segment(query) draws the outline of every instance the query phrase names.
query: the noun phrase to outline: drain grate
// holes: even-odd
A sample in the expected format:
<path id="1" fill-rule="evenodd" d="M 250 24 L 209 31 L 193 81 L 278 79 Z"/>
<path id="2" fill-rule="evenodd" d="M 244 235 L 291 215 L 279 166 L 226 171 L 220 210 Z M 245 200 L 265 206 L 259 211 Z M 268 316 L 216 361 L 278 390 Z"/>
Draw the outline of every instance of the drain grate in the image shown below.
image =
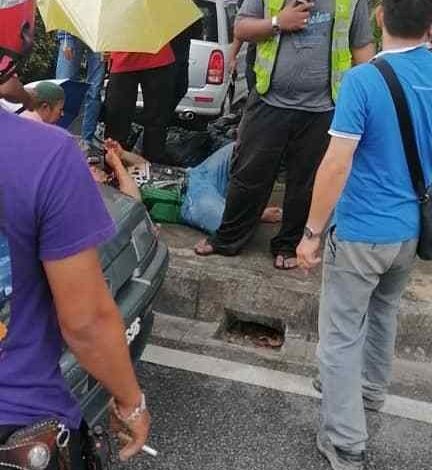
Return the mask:
<path id="1" fill-rule="evenodd" d="M 248 318 L 240 317 L 235 314 L 229 313 L 226 317 L 225 325 L 220 334 L 221 339 L 229 343 L 245 346 L 251 346 L 261 348 L 276 350 L 280 350 L 284 343 L 284 329 L 282 324 L 279 320 L 268 319 L 260 321 L 254 318 Z"/>

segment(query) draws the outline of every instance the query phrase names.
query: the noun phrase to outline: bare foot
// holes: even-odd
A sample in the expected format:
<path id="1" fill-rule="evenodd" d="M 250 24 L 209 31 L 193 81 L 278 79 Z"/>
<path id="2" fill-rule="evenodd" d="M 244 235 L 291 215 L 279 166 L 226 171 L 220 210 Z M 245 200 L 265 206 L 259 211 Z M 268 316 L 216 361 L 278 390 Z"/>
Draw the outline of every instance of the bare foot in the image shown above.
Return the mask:
<path id="1" fill-rule="evenodd" d="M 296 269 L 298 266 L 297 258 L 295 257 L 290 257 L 286 255 L 280 254 L 275 257 L 274 266 L 276 269 L 283 270 L 289 270 Z"/>
<path id="2" fill-rule="evenodd" d="M 270 223 L 272 224 L 281 222 L 283 213 L 282 209 L 278 207 L 272 206 L 273 207 L 268 207 L 265 209 L 261 218 L 261 221 L 265 223 Z"/>
<path id="3" fill-rule="evenodd" d="M 202 256 L 209 256 L 215 253 L 214 247 L 209 243 L 207 239 L 203 239 L 195 245 L 194 250 L 197 255 Z"/>

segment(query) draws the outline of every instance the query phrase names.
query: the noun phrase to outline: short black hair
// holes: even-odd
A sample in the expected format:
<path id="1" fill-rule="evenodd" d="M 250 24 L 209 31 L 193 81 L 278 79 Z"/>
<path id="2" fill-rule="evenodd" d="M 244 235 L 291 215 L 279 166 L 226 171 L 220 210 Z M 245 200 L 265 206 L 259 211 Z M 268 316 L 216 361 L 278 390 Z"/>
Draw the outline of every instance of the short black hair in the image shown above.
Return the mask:
<path id="1" fill-rule="evenodd" d="M 382 4 L 384 11 L 384 20 L 385 26 L 390 35 L 401 38 L 408 39 L 421 38 L 424 34 L 428 32 L 432 25 L 432 0 L 382 0 Z"/>

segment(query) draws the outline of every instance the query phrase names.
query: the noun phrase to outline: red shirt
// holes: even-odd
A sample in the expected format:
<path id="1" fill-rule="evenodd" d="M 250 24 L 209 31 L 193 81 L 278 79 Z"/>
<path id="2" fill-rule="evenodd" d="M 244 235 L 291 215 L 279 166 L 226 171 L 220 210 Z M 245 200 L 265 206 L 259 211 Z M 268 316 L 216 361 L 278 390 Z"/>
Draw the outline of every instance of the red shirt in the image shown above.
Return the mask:
<path id="1" fill-rule="evenodd" d="M 117 52 L 111 53 L 111 59 L 112 63 L 111 68 L 112 73 L 132 72 L 163 67 L 174 63 L 175 57 L 170 44 L 168 44 L 155 54 L 147 53 L 131 53 Z"/>

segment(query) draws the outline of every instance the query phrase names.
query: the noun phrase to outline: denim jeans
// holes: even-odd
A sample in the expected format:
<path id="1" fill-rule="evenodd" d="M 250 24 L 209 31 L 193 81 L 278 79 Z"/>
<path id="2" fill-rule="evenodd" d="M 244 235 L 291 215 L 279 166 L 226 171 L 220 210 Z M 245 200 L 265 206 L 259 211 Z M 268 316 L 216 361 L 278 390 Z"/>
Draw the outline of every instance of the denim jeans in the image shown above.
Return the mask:
<path id="1" fill-rule="evenodd" d="M 101 108 L 101 92 L 105 75 L 105 64 L 102 59 L 101 54 L 92 52 L 84 43 L 77 38 L 70 36 L 67 40 L 67 45 L 72 48 L 74 55 L 72 60 L 67 60 L 64 55 L 63 51 L 65 44 L 64 40 L 60 40 L 60 45 L 57 64 L 56 75 L 56 79 L 68 79 L 80 81 L 80 68 L 85 55 L 87 65 L 87 70 L 86 81 L 90 86 L 85 99 L 83 120 L 82 127 L 82 137 L 85 141 L 90 143 L 93 139 L 96 130 Z"/>
<path id="2" fill-rule="evenodd" d="M 230 143 L 217 151 L 197 167 L 188 170 L 187 184 L 187 188 L 184 201 L 181 210 L 181 215 L 183 220 L 186 224 L 204 231 L 211 234 L 215 232 L 220 226 L 225 208 L 226 197 L 228 189 L 231 161 L 234 148 L 234 143 Z"/>
<path id="3" fill-rule="evenodd" d="M 330 439 L 333 445 L 347 451 L 360 452 L 365 450 L 368 435 L 362 397 L 380 401 L 384 399 L 390 381 L 397 329 L 397 318 L 402 294 L 407 283 L 416 256 L 417 240 L 389 245 L 377 245 L 339 241 L 333 230 L 328 238 L 324 262 L 323 283 L 321 297 L 319 319 L 320 345 L 319 349 L 320 373 L 322 384 L 321 433 Z"/>

